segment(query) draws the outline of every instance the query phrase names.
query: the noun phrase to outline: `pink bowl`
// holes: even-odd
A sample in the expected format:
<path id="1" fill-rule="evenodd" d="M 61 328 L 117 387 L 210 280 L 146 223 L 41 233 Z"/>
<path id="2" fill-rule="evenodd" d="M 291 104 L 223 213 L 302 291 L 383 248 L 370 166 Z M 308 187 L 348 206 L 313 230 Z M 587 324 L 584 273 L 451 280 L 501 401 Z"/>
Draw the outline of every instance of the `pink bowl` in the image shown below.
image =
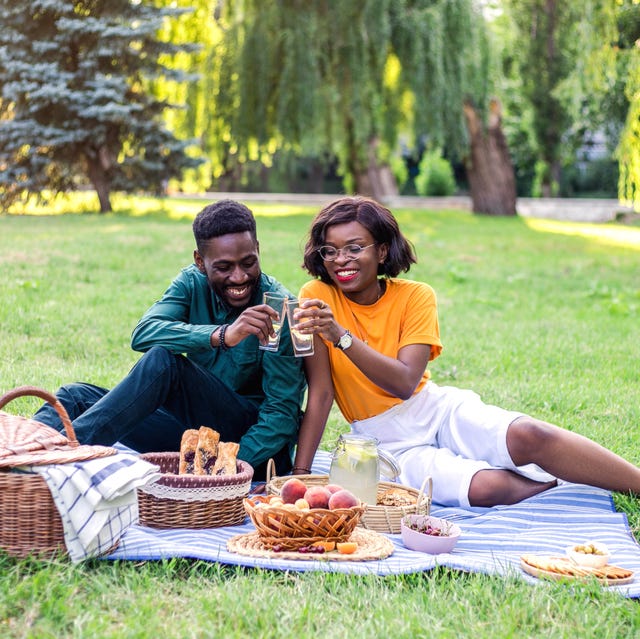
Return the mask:
<path id="1" fill-rule="evenodd" d="M 401 535 L 404 545 L 409 549 L 430 554 L 438 554 L 450 552 L 457 543 L 461 533 L 461 529 L 456 525 L 446 520 L 426 515 L 412 514 L 403 517 L 401 521 Z M 436 536 L 413 530 L 409 525 L 416 524 L 423 526 L 430 525 L 434 528 L 438 528 L 449 533 L 445 536 Z"/>

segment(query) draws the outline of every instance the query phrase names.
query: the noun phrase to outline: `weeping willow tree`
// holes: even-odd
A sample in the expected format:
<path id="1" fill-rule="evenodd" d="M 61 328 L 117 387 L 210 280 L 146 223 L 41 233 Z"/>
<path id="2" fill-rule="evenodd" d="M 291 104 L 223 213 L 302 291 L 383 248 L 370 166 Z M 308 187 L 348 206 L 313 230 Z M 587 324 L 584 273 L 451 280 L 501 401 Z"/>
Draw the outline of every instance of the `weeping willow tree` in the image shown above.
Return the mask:
<path id="1" fill-rule="evenodd" d="M 484 72 L 478 67 L 484 62 L 482 20 L 473 0 L 318 0 L 312 3 L 301 0 L 266 2 L 262 0 L 199 0 L 187 3 L 194 8 L 195 21 L 184 22 L 183 28 L 190 30 L 187 39 L 203 44 L 202 54 L 193 58 L 189 70 L 198 72 L 201 78 L 188 97 L 190 114 L 177 115 L 185 137 L 197 136 L 209 158 L 213 178 L 232 176 L 243 163 L 257 159 L 268 165 L 277 151 L 289 151 L 309 157 L 337 158 L 346 189 L 381 198 L 393 193 L 396 187 L 388 164 L 401 136 L 411 142 L 421 136 L 431 147 L 445 147 L 452 153 L 465 154 L 467 136 L 461 106 L 471 95 L 481 106 L 485 100 Z"/>

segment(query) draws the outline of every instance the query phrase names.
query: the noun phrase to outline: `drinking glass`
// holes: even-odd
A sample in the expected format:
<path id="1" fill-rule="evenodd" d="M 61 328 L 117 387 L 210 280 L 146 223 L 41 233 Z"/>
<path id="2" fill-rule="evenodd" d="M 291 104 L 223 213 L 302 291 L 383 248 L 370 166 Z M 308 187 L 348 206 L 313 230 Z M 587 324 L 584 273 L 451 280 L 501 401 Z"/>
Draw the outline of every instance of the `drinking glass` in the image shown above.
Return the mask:
<path id="1" fill-rule="evenodd" d="M 272 351 L 277 351 L 279 347 L 281 328 L 284 318 L 284 306 L 287 298 L 281 296 L 273 293 L 265 292 L 263 298 L 263 302 L 275 310 L 278 314 L 278 319 L 272 320 L 272 324 L 275 336 L 269 335 L 269 340 L 267 345 L 260 344 L 259 347 L 261 350 Z"/>
<path id="2" fill-rule="evenodd" d="M 295 357 L 303 357 L 313 355 L 314 351 L 314 346 L 313 335 L 300 332 L 294 328 L 297 322 L 297 312 L 300 308 L 300 304 L 306 299 L 294 299 L 286 301 L 286 310 Z"/>

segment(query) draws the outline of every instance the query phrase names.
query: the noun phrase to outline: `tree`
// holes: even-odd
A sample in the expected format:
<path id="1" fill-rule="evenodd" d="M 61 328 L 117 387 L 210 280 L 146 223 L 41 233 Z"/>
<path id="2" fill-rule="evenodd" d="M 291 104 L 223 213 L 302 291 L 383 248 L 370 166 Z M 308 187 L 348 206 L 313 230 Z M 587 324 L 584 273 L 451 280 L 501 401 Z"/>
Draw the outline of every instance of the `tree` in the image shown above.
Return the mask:
<path id="1" fill-rule="evenodd" d="M 574 3 L 561 0 L 504 0 L 508 18 L 512 46 L 506 52 L 506 57 L 511 67 L 510 72 L 520 79 L 520 85 L 516 90 L 521 92 L 531 110 L 530 124 L 534 147 L 538 161 L 538 178 L 542 195 L 547 196 L 557 195 L 560 182 L 563 162 L 568 150 L 573 150 L 575 143 L 581 139 L 577 136 L 571 136 L 572 118 L 566 102 L 561 99 L 558 93 L 560 87 L 576 66 L 582 42 L 578 26 L 585 7 L 580 3 Z"/>
<path id="2" fill-rule="evenodd" d="M 513 216 L 517 214 L 516 205 L 517 198 L 515 176 L 505 137 L 501 125 L 502 117 L 500 103 L 495 99 L 490 102 L 488 123 L 486 127 L 475 107 L 469 101 L 465 102 L 464 111 L 470 138 L 470 153 L 467 159 L 467 170 L 472 200 L 473 212 L 497 215 Z"/>
<path id="3" fill-rule="evenodd" d="M 192 49 L 191 45 L 178 45 L 158 40 L 156 34 L 166 19 L 183 11 L 160 8 L 145 0 L 29 0 L 0 0 L 0 187 L 0 203 L 5 209 L 18 200 L 49 191 L 56 193 L 82 188 L 87 179 L 98 194 L 101 212 L 111 211 L 110 192 L 113 188 L 161 191 L 163 182 L 199 162 L 186 154 L 187 143 L 177 139 L 162 122 L 162 114 L 170 106 L 167 102 L 153 98 L 146 88 L 147 79 L 161 73 L 180 81 L 184 75 L 159 62 L 159 56 Z"/>
<path id="4" fill-rule="evenodd" d="M 291 150 L 313 157 L 337 157 L 347 190 L 383 198 L 397 190 L 388 163 L 401 135 L 415 139 L 426 135 L 431 146 L 461 151 L 467 143 L 461 106 L 468 91 L 483 104 L 483 74 L 477 70 L 484 59 L 481 48 L 483 22 L 473 0 L 319 0 L 313 3 L 297 0 L 268 3 L 256 0 L 216 3 L 217 23 L 221 36 L 211 53 L 210 95 L 216 96 L 211 119 L 220 132 L 209 149 L 230 171 L 235 163 L 258 158 L 268 161 L 277 150 Z"/>

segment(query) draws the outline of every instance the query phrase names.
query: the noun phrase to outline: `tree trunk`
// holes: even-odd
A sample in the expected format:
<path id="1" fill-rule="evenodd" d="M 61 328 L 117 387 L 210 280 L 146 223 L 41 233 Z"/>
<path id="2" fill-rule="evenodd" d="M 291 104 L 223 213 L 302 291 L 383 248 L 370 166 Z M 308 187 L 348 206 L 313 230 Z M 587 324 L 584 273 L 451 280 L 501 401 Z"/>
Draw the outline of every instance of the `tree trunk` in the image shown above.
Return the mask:
<path id="1" fill-rule="evenodd" d="M 365 171 L 358 172 L 355 176 L 355 180 L 356 190 L 358 194 L 368 196 L 380 202 L 384 202 L 387 197 L 398 195 L 398 187 L 394 176 L 389 166 L 378 162 L 377 155 L 378 139 L 373 139 L 369 142 L 368 155 L 368 165 Z"/>
<path id="2" fill-rule="evenodd" d="M 97 153 L 92 149 L 84 152 L 87 165 L 87 174 L 98 196 L 100 207 L 100 213 L 105 213 L 113 211 L 110 201 L 110 179 L 108 174 L 111 164 L 106 147 L 101 147 Z"/>
<path id="3" fill-rule="evenodd" d="M 464 112 L 470 139 L 470 155 L 466 161 L 466 166 L 471 195 L 473 212 L 497 216 L 516 216 L 516 199 L 517 201 L 515 174 L 505 138 L 501 128 L 501 108 L 498 100 L 492 100 L 490 104 L 489 124 L 486 130 L 475 108 L 467 101 L 464 105 Z"/>

